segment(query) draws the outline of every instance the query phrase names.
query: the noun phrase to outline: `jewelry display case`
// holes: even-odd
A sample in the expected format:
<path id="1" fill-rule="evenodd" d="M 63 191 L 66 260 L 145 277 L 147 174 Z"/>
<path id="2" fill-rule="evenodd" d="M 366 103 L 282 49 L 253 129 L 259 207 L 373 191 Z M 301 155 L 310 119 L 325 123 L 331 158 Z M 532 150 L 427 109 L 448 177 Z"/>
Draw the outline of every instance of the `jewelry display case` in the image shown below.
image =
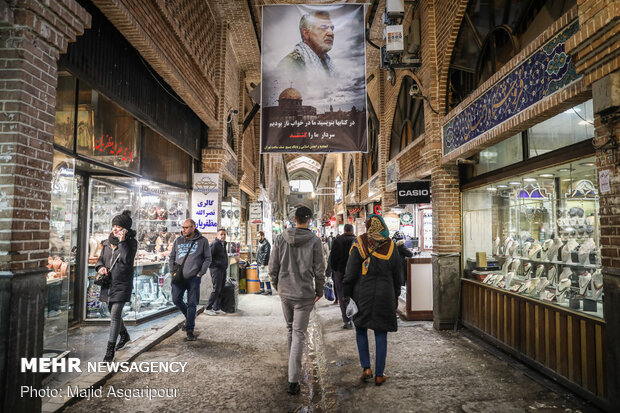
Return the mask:
<path id="1" fill-rule="evenodd" d="M 241 230 L 240 226 L 241 222 L 241 210 L 239 202 L 233 198 L 231 202 L 222 201 L 221 220 L 221 224 L 220 228 L 224 228 L 227 232 L 228 252 L 231 255 L 239 256 L 241 245 Z"/>
<path id="2" fill-rule="evenodd" d="M 501 182 L 463 192 L 463 244 L 465 276 L 491 286 L 601 318 L 603 314 L 602 298 L 603 290 L 601 263 L 598 195 L 594 159 L 588 158 L 530 173 Z M 485 262 L 481 262 L 480 256 L 487 256 Z"/>
<path id="3" fill-rule="evenodd" d="M 170 267 L 168 261 L 169 252 L 176 237 L 180 235 L 182 222 L 187 218 L 188 195 L 186 191 L 157 183 L 129 178 L 93 178 L 90 185 L 90 213 L 86 311 L 86 320 L 109 319 L 107 304 L 99 301 L 100 287 L 94 284 L 95 266 L 101 251 L 101 242 L 107 238 L 111 229 L 112 218 L 125 210 L 132 210 L 133 227 L 137 233 L 138 249 L 135 260 L 134 273 L 134 286 L 131 301 L 123 308 L 123 318 L 131 320 L 139 320 L 172 308 Z"/>

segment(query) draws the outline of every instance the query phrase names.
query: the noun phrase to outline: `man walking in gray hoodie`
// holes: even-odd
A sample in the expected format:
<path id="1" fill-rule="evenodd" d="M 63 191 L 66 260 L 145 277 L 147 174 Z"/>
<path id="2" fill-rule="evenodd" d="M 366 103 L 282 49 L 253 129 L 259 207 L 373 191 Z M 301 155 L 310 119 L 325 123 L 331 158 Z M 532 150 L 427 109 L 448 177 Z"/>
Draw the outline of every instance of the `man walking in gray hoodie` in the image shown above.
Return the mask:
<path id="1" fill-rule="evenodd" d="M 195 341 L 194 329 L 196 313 L 196 309 L 199 302 L 201 277 L 205 275 L 210 265 L 212 259 L 208 241 L 197 229 L 193 220 L 188 219 L 182 223 L 182 235 L 176 238 L 169 256 L 171 270 L 175 264 L 183 267 L 183 282 L 176 284 L 172 284 L 172 296 L 173 302 L 182 312 L 186 318 L 185 328 L 188 341 Z M 188 303 L 186 304 L 183 299 L 186 290 Z"/>
<path id="2" fill-rule="evenodd" d="M 299 382 L 303 349 L 310 314 L 314 307 L 314 303 L 322 297 L 325 280 L 325 265 L 321 240 L 308 229 L 313 215 L 309 208 L 303 206 L 298 208 L 295 213 L 296 228 L 288 228 L 282 235 L 278 236 L 274 242 L 269 263 L 269 275 L 272 281 L 272 286 L 278 293 L 280 297 L 284 316 L 288 330 L 288 349 L 289 353 L 288 372 L 288 383 L 287 392 L 294 395 L 300 392 Z"/>

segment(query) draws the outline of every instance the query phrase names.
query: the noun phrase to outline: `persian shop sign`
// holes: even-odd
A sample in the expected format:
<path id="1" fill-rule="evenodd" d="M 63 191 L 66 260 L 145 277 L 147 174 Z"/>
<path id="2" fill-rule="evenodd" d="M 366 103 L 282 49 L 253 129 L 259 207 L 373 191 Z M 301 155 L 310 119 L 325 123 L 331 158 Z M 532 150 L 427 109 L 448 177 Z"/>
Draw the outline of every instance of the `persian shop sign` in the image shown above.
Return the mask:
<path id="1" fill-rule="evenodd" d="M 415 182 L 401 182 L 397 183 L 397 202 L 399 205 L 416 204 L 426 204 L 431 202 L 430 181 L 417 181 Z"/>
<path id="2" fill-rule="evenodd" d="M 195 173 L 194 176 L 194 184 L 192 194 L 191 213 L 192 219 L 196 222 L 196 226 L 198 230 L 204 233 L 216 233 L 218 226 L 218 219 L 219 175 L 213 174 Z"/>

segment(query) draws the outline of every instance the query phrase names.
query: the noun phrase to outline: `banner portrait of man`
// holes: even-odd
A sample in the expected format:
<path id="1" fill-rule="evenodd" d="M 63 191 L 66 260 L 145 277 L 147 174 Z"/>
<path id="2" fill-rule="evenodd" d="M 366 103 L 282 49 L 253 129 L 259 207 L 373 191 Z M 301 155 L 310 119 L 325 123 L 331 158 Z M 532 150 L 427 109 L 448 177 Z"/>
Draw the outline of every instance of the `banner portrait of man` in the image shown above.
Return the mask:
<path id="1" fill-rule="evenodd" d="M 346 4 L 313 6 L 305 5 L 275 5 L 263 6 L 262 65 L 261 101 L 261 152 L 323 153 L 336 152 L 367 152 L 366 91 L 364 5 Z"/>

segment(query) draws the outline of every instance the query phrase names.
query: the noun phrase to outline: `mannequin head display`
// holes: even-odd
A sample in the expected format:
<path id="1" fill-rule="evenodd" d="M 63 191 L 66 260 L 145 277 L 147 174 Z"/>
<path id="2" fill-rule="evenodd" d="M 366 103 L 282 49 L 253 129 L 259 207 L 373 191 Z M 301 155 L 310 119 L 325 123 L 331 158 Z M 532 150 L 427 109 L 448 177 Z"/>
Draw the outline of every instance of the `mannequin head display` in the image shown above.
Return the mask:
<path id="1" fill-rule="evenodd" d="M 603 275 L 601 270 L 597 269 L 592 275 L 592 280 L 591 278 L 592 284 L 592 299 L 596 300 L 600 299 L 601 296 L 603 291 Z"/>
<path id="2" fill-rule="evenodd" d="M 532 245 L 532 243 L 528 241 L 529 242 L 525 242 L 525 243 L 522 250 L 522 256 L 524 257 L 528 257 L 528 253 Z"/>
<path id="3" fill-rule="evenodd" d="M 526 279 L 528 279 L 532 277 L 533 272 L 533 268 L 531 263 L 529 262 L 524 265 L 524 275 Z"/>
<path id="4" fill-rule="evenodd" d="M 531 247 L 528 252 L 528 257 L 533 260 L 539 258 L 539 254 L 542 248 L 541 244 L 537 241 L 537 240 L 533 242 Z"/>
<path id="5" fill-rule="evenodd" d="M 548 239 L 544 241 L 541 246 L 541 259 L 546 260 L 548 259 L 548 253 L 549 249 L 553 243 L 553 241 L 552 239 Z"/>
<path id="6" fill-rule="evenodd" d="M 561 256 L 563 262 L 571 262 L 571 255 L 572 251 L 578 247 L 579 245 L 576 240 L 572 239 L 570 239 L 562 249 Z"/>
<path id="7" fill-rule="evenodd" d="M 569 294 L 570 289 L 571 285 L 571 280 L 567 278 L 568 279 L 563 279 L 559 282 L 556 295 L 558 302 L 559 303 L 564 304 Z"/>
<path id="8" fill-rule="evenodd" d="M 579 277 L 579 294 L 583 296 L 586 294 L 587 290 L 592 278 L 592 275 L 588 272 L 583 272 Z"/>
<path id="9" fill-rule="evenodd" d="M 558 260 L 558 259 L 557 255 L 559 250 L 562 246 L 562 242 L 560 238 L 558 237 L 554 237 L 551 244 L 548 249 L 547 252 L 547 260 L 550 261 Z"/>
<path id="10" fill-rule="evenodd" d="M 545 271 L 545 267 L 543 264 L 539 264 L 536 268 L 536 270 L 535 277 L 537 278 L 542 277 Z"/>
<path id="11" fill-rule="evenodd" d="M 493 241 L 493 248 L 492 252 L 493 256 L 495 256 L 499 255 L 500 242 L 500 238 L 499 237 L 495 237 Z"/>
<path id="12" fill-rule="evenodd" d="M 557 282 L 557 268 L 555 265 L 550 268 L 549 269 L 547 275 L 549 282 L 550 285 L 555 285 Z"/>

